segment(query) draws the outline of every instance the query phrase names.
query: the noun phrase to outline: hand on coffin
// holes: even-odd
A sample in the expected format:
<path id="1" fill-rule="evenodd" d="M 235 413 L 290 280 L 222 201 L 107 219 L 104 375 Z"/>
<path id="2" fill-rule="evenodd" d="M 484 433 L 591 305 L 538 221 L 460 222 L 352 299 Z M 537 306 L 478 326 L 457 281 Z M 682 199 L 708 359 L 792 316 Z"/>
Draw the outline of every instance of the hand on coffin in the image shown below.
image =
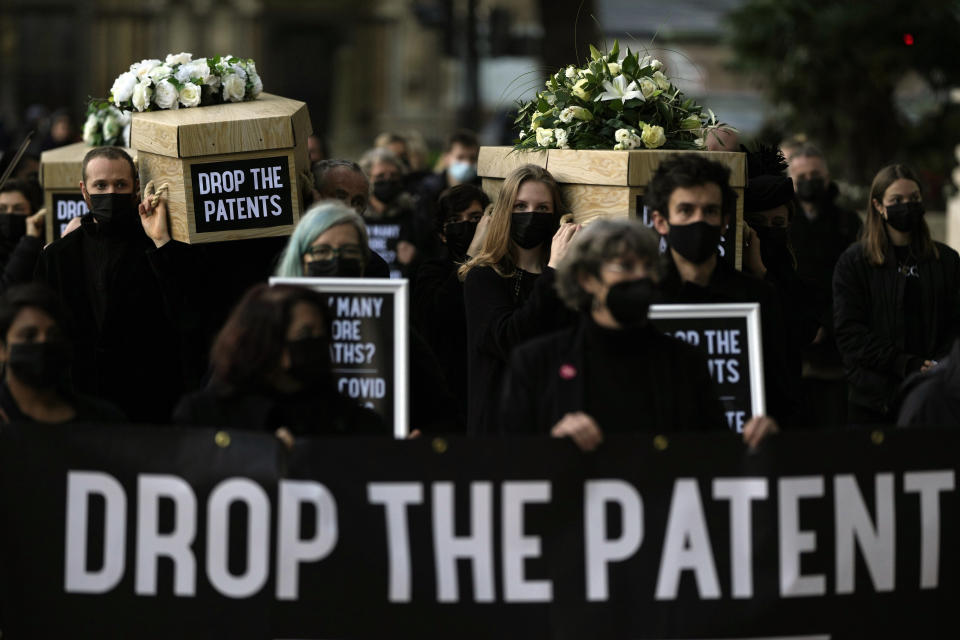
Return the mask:
<path id="1" fill-rule="evenodd" d="M 139 206 L 139 213 L 144 231 L 153 241 L 158 249 L 171 240 L 169 229 L 167 203 L 166 196 L 169 184 L 165 183 L 156 188 L 154 182 L 150 180 L 145 187 L 142 201 Z"/>
<path id="2" fill-rule="evenodd" d="M 548 266 L 555 269 L 566 253 L 569 248 L 576 233 L 581 229 L 581 225 L 573 223 L 563 223 L 554 236 L 552 241 L 550 258 Z"/>
<path id="3" fill-rule="evenodd" d="M 26 235 L 39 238 L 44 237 L 44 221 L 46 213 L 46 209 L 44 208 L 26 218 Z"/>
<path id="4" fill-rule="evenodd" d="M 750 419 L 743 428 L 743 440 L 752 449 L 756 448 L 763 440 L 771 435 L 779 432 L 779 428 L 776 422 L 772 418 L 765 416 L 757 416 Z"/>

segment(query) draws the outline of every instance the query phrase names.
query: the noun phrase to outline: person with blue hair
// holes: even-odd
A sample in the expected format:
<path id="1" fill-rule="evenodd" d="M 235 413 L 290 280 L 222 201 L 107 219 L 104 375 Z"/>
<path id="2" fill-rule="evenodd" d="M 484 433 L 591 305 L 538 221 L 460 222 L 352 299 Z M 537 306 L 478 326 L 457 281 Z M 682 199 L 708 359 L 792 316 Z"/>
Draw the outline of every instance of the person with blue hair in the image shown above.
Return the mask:
<path id="1" fill-rule="evenodd" d="M 388 277 L 388 269 L 383 260 L 369 249 L 366 226 L 362 218 L 351 208 L 336 200 L 327 200 L 314 205 L 301 219 L 290 238 L 274 275 L 282 277 Z"/>

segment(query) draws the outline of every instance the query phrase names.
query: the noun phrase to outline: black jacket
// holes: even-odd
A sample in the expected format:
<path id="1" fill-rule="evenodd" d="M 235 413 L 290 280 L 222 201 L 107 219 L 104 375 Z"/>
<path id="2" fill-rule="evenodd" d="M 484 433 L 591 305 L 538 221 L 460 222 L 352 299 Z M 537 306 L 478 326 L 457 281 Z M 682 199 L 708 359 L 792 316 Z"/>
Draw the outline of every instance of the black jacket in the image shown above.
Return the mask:
<path id="1" fill-rule="evenodd" d="M 799 404 L 796 387 L 790 384 L 794 377 L 788 368 L 784 346 L 786 340 L 782 312 L 777 294 L 773 286 L 769 283 L 738 271 L 725 260 L 719 259 L 707 288 L 682 280 L 668 253 L 666 274 L 660 286 L 661 297 L 658 302 L 669 304 L 741 303 L 754 301 L 760 304 L 766 412 L 782 424 L 795 427 L 799 421 Z"/>
<path id="2" fill-rule="evenodd" d="M 499 431 L 497 425 L 501 382 L 511 351 L 517 346 L 532 338 L 550 333 L 574 322 L 575 315 L 563 306 L 554 290 L 555 274 L 553 269 L 546 267 L 540 276 L 520 271 L 519 286 L 517 277 L 503 278 L 491 267 L 477 267 L 470 270 L 464 282 L 464 297 L 467 325 L 468 371 L 468 403 L 467 432 L 471 435 L 493 434 Z"/>
<path id="3" fill-rule="evenodd" d="M 139 422 L 166 423 L 178 398 L 185 391 L 199 387 L 204 372 L 210 333 L 209 289 L 205 287 L 207 269 L 200 258 L 198 248 L 172 240 L 158 250 L 142 230 L 124 243 L 113 243 L 100 254 L 91 249 L 106 247 L 91 214 L 84 215 L 80 228 L 46 247 L 37 265 L 36 278 L 56 291 L 71 315 L 75 326 L 73 383 L 80 392 L 107 399 L 120 407 L 131 420 Z M 104 304 L 99 311 L 93 298 L 95 293 Z M 105 260 L 110 268 L 101 272 Z"/>
<path id="4" fill-rule="evenodd" d="M 948 352 L 960 328 L 960 256 L 952 249 L 941 243 L 936 243 L 940 259 L 931 258 L 917 261 L 922 291 L 922 308 L 910 311 L 920 314 L 926 337 L 924 353 L 905 353 L 904 304 L 905 279 L 900 275 L 896 258 L 892 250 L 888 250 L 885 263 L 879 266 L 871 265 L 865 257 L 863 243 L 858 242 L 847 249 L 838 261 L 833 279 L 834 313 L 836 337 L 850 386 L 850 402 L 885 414 L 890 412 L 897 389 L 908 373 L 917 369 L 924 359 L 939 359 Z"/>
<path id="5" fill-rule="evenodd" d="M 76 414 L 74 418 L 70 420 L 65 424 L 86 423 L 116 423 L 125 421 L 125 417 L 121 411 L 113 405 L 100 399 L 65 391 L 61 395 L 74 409 Z M 0 384 L 0 422 L 11 423 L 33 423 L 37 421 L 23 413 L 5 382 Z"/>
<path id="6" fill-rule="evenodd" d="M 595 417 L 595 409 L 586 398 L 585 387 L 586 378 L 597 373 L 589 371 L 585 363 L 585 351 L 589 332 L 595 329 L 585 317 L 575 326 L 534 340 L 514 350 L 510 360 L 510 369 L 504 381 L 502 407 L 502 430 L 507 433 L 547 434 L 556 423 L 568 413 L 581 411 Z M 628 431 L 642 419 L 643 424 L 661 431 L 710 430 L 729 430 L 705 359 L 697 349 L 677 339 L 661 334 L 652 327 L 636 330 L 644 356 L 635 360 L 636 378 L 635 412 L 624 415 L 619 425 L 599 425 L 603 431 Z"/>
<path id="7" fill-rule="evenodd" d="M 960 341 L 956 341 L 948 356 L 929 372 L 913 374 L 907 379 L 901 389 L 902 402 L 900 407 L 897 425 L 903 427 L 913 426 L 960 427 Z"/>
<path id="8" fill-rule="evenodd" d="M 464 305 L 463 286 L 457 275 L 458 265 L 449 258 L 429 261 L 421 265 L 413 291 L 413 301 L 412 305 L 414 325 L 433 351 L 462 416 L 467 416 L 467 340 L 466 317 Z"/>
<path id="9" fill-rule="evenodd" d="M 377 414 L 340 395 L 333 388 L 325 392 L 309 391 L 292 394 L 257 392 L 238 392 L 212 381 L 207 388 L 187 395 L 178 404 L 172 417 L 176 424 L 265 431 L 272 432 L 281 427 L 285 427 L 296 435 L 390 435 L 390 431 Z"/>
<path id="10" fill-rule="evenodd" d="M 0 292 L 18 284 L 26 283 L 32 280 L 36 265 L 43 247 L 43 242 L 41 238 L 26 235 L 20 238 L 5 263 L 0 278 Z"/>

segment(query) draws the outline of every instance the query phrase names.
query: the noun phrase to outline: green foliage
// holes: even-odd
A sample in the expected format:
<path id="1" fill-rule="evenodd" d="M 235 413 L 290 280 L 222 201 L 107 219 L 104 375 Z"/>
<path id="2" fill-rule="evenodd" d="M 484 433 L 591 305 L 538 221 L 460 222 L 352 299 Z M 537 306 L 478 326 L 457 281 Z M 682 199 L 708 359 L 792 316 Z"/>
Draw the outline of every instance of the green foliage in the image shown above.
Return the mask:
<path id="1" fill-rule="evenodd" d="M 957 3 L 940 0 L 878 0 L 869 3 L 837 2 L 830 0 L 749 0 L 727 16 L 737 66 L 758 76 L 780 114 L 776 126 L 785 134 L 803 133 L 823 147 L 831 163 L 833 175 L 868 184 L 877 170 L 894 160 L 907 160 L 907 146 L 922 123 L 912 124 L 898 109 L 893 96 L 898 83 L 908 74 L 917 73 L 942 100 L 939 118 L 946 107 L 946 91 L 960 82 L 960 56 L 956 55 L 960 21 Z M 905 33 L 913 37 L 913 46 L 905 44 Z"/>

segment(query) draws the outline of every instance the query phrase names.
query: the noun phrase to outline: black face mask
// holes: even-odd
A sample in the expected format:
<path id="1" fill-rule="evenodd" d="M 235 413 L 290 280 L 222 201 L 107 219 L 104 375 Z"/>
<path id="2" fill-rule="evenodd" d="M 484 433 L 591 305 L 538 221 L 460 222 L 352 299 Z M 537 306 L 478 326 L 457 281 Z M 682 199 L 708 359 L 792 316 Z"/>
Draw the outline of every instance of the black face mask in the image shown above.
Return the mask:
<path id="1" fill-rule="evenodd" d="M 823 200 L 827 193 L 827 186 L 826 182 L 822 177 L 816 176 L 816 177 L 800 179 L 797 181 L 796 192 L 799 199 L 806 202 L 815 203 Z"/>
<path id="2" fill-rule="evenodd" d="M 701 264 L 717 253 L 721 234 L 721 227 L 717 225 L 712 225 L 704 221 L 699 221 L 684 225 L 671 225 L 667 235 L 668 245 L 683 257 L 694 264 Z"/>
<path id="3" fill-rule="evenodd" d="M 758 226 L 754 228 L 760 242 L 761 259 L 767 268 L 772 268 L 776 271 L 779 266 L 793 264 L 788 244 L 787 227 L 768 227 Z"/>
<path id="4" fill-rule="evenodd" d="M 124 231 L 136 230 L 140 224 L 138 209 L 138 203 L 134 193 L 110 193 L 106 194 L 90 194 L 90 210 L 97 222 L 104 225 L 104 229 Z"/>
<path id="5" fill-rule="evenodd" d="M 618 282 L 609 288 L 606 298 L 606 305 L 616 322 L 626 328 L 643 326 L 647 323 L 648 313 L 654 291 L 653 282 L 648 278 L 643 278 Z"/>
<path id="6" fill-rule="evenodd" d="M 925 211 L 924 206 L 922 202 L 908 202 L 896 204 L 886 206 L 887 222 L 892 228 L 902 232 L 908 232 L 912 231 L 918 227 L 924 215 Z"/>
<path id="7" fill-rule="evenodd" d="M 292 341 L 287 343 L 291 363 L 289 373 L 297 380 L 305 386 L 320 386 L 332 380 L 330 349 L 330 340 L 326 337 L 308 337 Z"/>
<path id="8" fill-rule="evenodd" d="M 0 214 L 0 241 L 11 244 L 15 244 L 18 240 L 26 234 L 26 220 L 27 216 L 19 214 L 8 213 Z"/>
<path id="9" fill-rule="evenodd" d="M 511 225 L 511 239 L 520 247 L 524 249 L 534 249 L 550 239 L 556 232 L 558 228 L 558 217 L 552 213 L 516 212 L 512 214 Z"/>
<path id="10" fill-rule="evenodd" d="M 345 258 L 335 257 L 328 260 L 316 260 L 306 263 L 306 275 L 310 277 L 338 277 L 357 278 L 362 277 L 362 273 L 363 269 L 360 261 L 352 258 Z"/>
<path id="11" fill-rule="evenodd" d="M 469 221 L 464 222 L 450 223 L 444 227 L 444 235 L 446 239 L 446 244 L 451 256 L 455 261 L 460 262 L 465 261 L 468 248 L 474 237 L 478 224 L 477 222 Z"/>
<path id="12" fill-rule="evenodd" d="M 69 344 L 64 341 L 51 341 L 53 342 L 15 343 L 10 346 L 8 366 L 19 381 L 31 387 L 38 389 L 48 389 L 55 386 L 65 379 L 72 357 L 72 353 Z"/>
<path id="13" fill-rule="evenodd" d="M 373 186 L 373 195 L 380 201 L 384 203 L 390 203 L 402 192 L 403 186 L 400 180 L 396 179 L 376 181 Z"/>

